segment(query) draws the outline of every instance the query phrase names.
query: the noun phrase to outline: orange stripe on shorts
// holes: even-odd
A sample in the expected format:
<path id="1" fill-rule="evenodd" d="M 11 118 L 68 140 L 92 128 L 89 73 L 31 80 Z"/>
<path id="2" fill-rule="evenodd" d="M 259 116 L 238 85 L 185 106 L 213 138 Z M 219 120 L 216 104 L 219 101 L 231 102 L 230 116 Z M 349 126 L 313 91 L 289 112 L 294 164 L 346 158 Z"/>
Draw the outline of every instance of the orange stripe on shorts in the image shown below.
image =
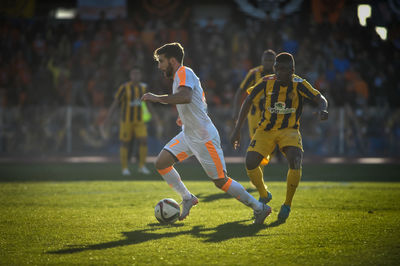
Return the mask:
<path id="1" fill-rule="evenodd" d="M 227 182 L 223 185 L 221 189 L 226 192 L 227 192 L 231 185 L 232 181 L 232 180 L 230 177 Z"/>
<path id="2" fill-rule="evenodd" d="M 224 178 L 225 176 L 223 166 L 221 162 L 220 158 L 211 140 L 205 144 L 205 145 L 216 167 L 218 176 L 220 178 Z"/>
<path id="3" fill-rule="evenodd" d="M 179 84 L 179 86 L 184 86 L 186 83 L 185 84 L 186 80 L 186 73 L 185 68 L 183 65 L 178 71 L 177 73 L 180 81 Z"/>
<path id="4" fill-rule="evenodd" d="M 173 168 L 172 166 L 166 168 L 164 169 L 159 170 L 161 169 L 156 170 L 162 175 L 164 175 L 170 172 Z"/>

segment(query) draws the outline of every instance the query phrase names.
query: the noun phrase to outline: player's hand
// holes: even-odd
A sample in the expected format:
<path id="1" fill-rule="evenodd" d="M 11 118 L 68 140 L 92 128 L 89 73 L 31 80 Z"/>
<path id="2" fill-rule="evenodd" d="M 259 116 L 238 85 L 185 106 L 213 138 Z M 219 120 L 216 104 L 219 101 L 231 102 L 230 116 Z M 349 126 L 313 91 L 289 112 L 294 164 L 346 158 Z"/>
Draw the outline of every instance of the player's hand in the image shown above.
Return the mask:
<path id="1" fill-rule="evenodd" d="M 159 102 L 159 98 L 157 97 L 158 96 L 152 93 L 148 92 L 146 93 L 142 96 L 141 101 L 157 102 Z"/>
<path id="2" fill-rule="evenodd" d="M 318 110 L 320 111 L 313 112 L 313 114 L 319 116 L 319 119 L 323 121 L 323 120 L 327 120 L 328 118 L 328 111 L 326 110 Z"/>
<path id="3" fill-rule="evenodd" d="M 320 110 L 319 113 L 320 120 L 327 120 L 328 118 L 328 111 L 326 110 Z"/>
<path id="4" fill-rule="evenodd" d="M 240 131 L 235 129 L 232 134 L 230 138 L 231 143 L 233 147 L 235 150 L 239 148 L 240 146 L 240 140 L 241 136 L 240 135 Z"/>
<path id="5" fill-rule="evenodd" d="M 179 116 L 178 115 L 176 122 L 177 125 L 181 127 L 183 125 L 181 120 Z"/>

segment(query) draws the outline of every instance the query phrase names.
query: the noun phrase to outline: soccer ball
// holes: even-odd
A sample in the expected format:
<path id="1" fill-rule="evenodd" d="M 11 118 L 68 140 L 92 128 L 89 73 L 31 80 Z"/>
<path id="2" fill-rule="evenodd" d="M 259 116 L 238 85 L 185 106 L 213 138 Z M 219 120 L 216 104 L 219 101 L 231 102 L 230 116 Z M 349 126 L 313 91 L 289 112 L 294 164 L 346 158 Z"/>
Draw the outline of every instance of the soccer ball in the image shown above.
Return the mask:
<path id="1" fill-rule="evenodd" d="M 178 203 L 173 199 L 169 198 L 165 198 L 165 199 L 160 200 L 155 207 L 155 216 L 157 220 L 161 223 L 166 223 L 171 224 L 177 221 L 180 215 L 180 208 Z"/>

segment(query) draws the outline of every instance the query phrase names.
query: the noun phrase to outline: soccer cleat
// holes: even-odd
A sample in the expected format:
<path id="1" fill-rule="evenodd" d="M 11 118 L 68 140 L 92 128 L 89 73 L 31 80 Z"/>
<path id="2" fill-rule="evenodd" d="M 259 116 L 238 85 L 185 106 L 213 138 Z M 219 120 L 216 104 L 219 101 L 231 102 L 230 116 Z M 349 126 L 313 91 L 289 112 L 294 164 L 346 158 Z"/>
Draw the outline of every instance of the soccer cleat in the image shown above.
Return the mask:
<path id="1" fill-rule="evenodd" d="M 182 210 L 181 214 L 179 218 L 179 220 L 183 220 L 184 219 L 189 215 L 190 209 L 198 203 L 198 198 L 192 194 L 191 193 L 191 198 L 187 200 L 183 200 L 181 204 L 182 206 Z"/>
<path id="2" fill-rule="evenodd" d="M 280 211 L 278 215 L 278 220 L 285 221 L 289 216 L 291 209 L 292 208 L 288 205 L 283 204 L 281 207 Z"/>
<path id="3" fill-rule="evenodd" d="M 263 204 L 263 206 L 262 210 L 258 211 L 254 211 L 255 220 L 254 220 L 253 224 L 263 224 L 265 220 L 269 215 L 272 211 L 271 207 L 265 204 Z"/>
<path id="4" fill-rule="evenodd" d="M 130 176 L 131 174 L 128 168 L 126 168 L 122 170 L 122 175 L 126 176 Z"/>
<path id="5" fill-rule="evenodd" d="M 142 167 L 138 169 L 138 171 L 139 173 L 147 175 L 151 174 L 150 170 L 147 170 L 149 169 L 145 166 L 142 166 Z"/>
<path id="6" fill-rule="evenodd" d="M 268 191 L 266 192 L 268 193 L 267 197 L 263 198 L 264 197 L 260 197 L 258 201 L 264 204 L 266 204 L 272 200 L 272 194 Z"/>

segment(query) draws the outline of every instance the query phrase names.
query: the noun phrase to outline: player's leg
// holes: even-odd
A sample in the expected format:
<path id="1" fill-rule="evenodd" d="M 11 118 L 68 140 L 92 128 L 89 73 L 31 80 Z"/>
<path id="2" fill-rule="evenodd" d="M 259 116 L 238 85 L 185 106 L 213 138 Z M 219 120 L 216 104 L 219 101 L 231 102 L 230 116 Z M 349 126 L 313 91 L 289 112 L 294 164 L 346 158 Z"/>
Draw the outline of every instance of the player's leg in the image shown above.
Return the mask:
<path id="1" fill-rule="evenodd" d="M 262 161 L 265 157 L 259 153 L 254 151 L 248 151 L 246 154 L 246 171 L 248 176 L 252 183 L 256 188 L 259 193 L 259 201 L 265 203 L 265 204 L 269 202 L 272 198 L 272 194 L 267 190 L 267 186 L 264 182 L 263 173 L 263 169 L 260 165 Z"/>
<path id="2" fill-rule="evenodd" d="M 133 137 L 128 146 L 128 162 L 131 162 L 131 160 L 133 153 L 135 144 L 135 140 Z"/>
<path id="3" fill-rule="evenodd" d="M 138 169 L 139 173 L 146 174 L 150 174 L 150 172 L 145 165 L 148 150 L 147 143 L 147 128 L 145 123 L 136 123 L 134 126 L 134 133 L 136 140 L 137 138 L 138 152 Z"/>
<path id="4" fill-rule="evenodd" d="M 259 110 L 252 114 L 251 115 L 251 111 L 248 115 L 248 123 L 249 133 L 250 139 L 252 139 L 258 127 L 259 122 L 261 118 L 261 115 Z M 259 166 L 261 171 L 263 171 L 264 166 L 268 164 L 270 160 L 270 155 L 266 155 L 262 160 Z"/>
<path id="5" fill-rule="evenodd" d="M 194 154 L 201 164 L 204 170 L 213 181 L 216 186 L 225 192 L 238 200 L 245 205 L 252 208 L 256 215 L 255 223 L 260 223 L 262 224 L 271 211 L 270 207 L 258 201 L 251 195 L 247 192 L 241 184 L 226 175 L 226 167 L 223 154 L 218 137 L 209 141 L 202 146 L 195 144 L 195 150 Z"/>
<path id="6" fill-rule="evenodd" d="M 288 218 L 291 208 L 293 198 L 300 181 L 302 173 L 302 164 L 303 152 L 300 133 L 297 131 L 289 130 L 285 130 L 288 131 L 283 133 L 282 143 L 279 144 L 279 146 L 283 146 L 282 151 L 288 160 L 289 168 L 287 175 L 287 185 L 286 198 L 284 203 L 281 207 L 278 217 L 281 220 L 285 220 Z M 284 143 L 286 143 L 286 147 Z"/>
<path id="7" fill-rule="evenodd" d="M 130 175 L 130 172 L 128 166 L 128 149 L 130 142 L 125 141 L 121 141 L 120 146 L 120 158 L 122 170 L 122 174 L 125 175 Z"/>
<path id="8" fill-rule="evenodd" d="M 246 170 L 247 174 L 252 182 L 256 187 L 258 191 L 260 196 L 259 201 L 264 203 L 268 203 L 272 198 L 271 193 L 267 190 L 267 186 L 264 182 L 263 173 L 263 168 L 259 167 L 262 161 L 267 155 L 271 153 L 275 145 L 275 137 L 273 132 L 267 132 L 262 129 L 257 130 L 250 143 L 246 155 Z"/>
<path id="9" fill-rule="evenodd" d="M 130 172 L 128 166 L 128 149 L 132 138 L 129 124 L 127 123 L 120 122 L 120 137 L 119 135 L 120 141 L 120 158 L 122 170 L 122 174 L 125 175 L 130 175 Z"/>
<path id="10" fill-rule="evenodd" d="M 184 160 L 192 155 L 191 151 L 189 150 L 183 137 L 183 133 L 181 132 L 168 143 L 160 153 L 157 158 L 155 164 L 156 169 L 167 183 L 172 188 L 181 195 L 182 199 L 182 209 L 180 217 L 180 220 L 183 220 L 189 213 L 191 208 L 198 203 L 198 199 L 192 194 L 190 192 L 183 183 L 179 174 L 173 166 L 177 162 Z"/>

